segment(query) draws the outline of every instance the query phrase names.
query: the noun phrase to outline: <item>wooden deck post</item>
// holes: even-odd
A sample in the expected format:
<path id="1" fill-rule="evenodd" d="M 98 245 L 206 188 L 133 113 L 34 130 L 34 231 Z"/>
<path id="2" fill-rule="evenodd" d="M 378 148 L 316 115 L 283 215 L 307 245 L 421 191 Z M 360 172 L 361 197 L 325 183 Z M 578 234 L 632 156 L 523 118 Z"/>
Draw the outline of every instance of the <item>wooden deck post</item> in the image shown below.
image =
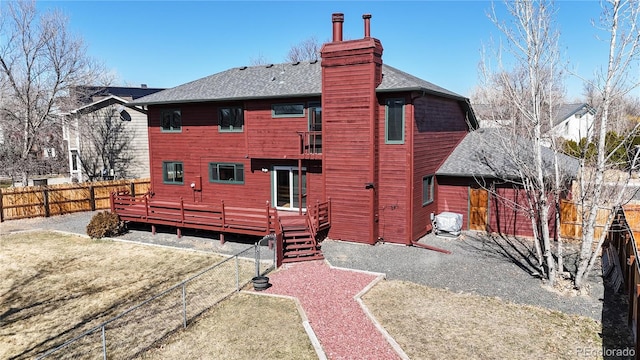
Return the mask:
<path id="1" fill-rule="evenodd" d="M 224 245 L 225 241 L 225 234 L 221 232 L 219 236 L 220 244 L 220 245 Z"/>
<path id="2" fill-rule="evenodd" d="M 130 184 L 130 194 L 133 199 L 135 196 L 135 183 L 132 181 Z"/>
<path id="3" fill-rule="evenodd" d="M 42 189 L 43 194 L 43 198 L 44 214 L 45 217 L 50 217 L 50 208 L 49 204 L 48 191 L 46 187 Z"/>
<path id="4" fill-rule="evenodd" d="M 89 187 L 89 200 L 91 212 L 96 210 L 95 198 L 95 194 L 94 187 L 95 186 L 91 185 Z"/>
<path id="5" fill-rule="evenodd" d="M 112 191 L 109 196 L 110 198 L 110 209 L 111 213 L 115 213 L 115 193 L 116 192 Z"/>
<path id="6" fill-rule="evenodd" d="M 155 224 L 153 224 L 151 225 L 152 235 L 156 235 L 156 228 Z"/>
<path id="7" fill-rule="evenodd" d="M 225 213 L 225 209 L 224 200 L 221 200 L 221 219 L 222 225 L 221 223 L 222 228 L 225 228 L 226 226 Z"/>
<path id="8" fill-rule="evenodd" d="M 181 219 L 181 223 L 184 224 L 185 217 L 184 214 L 184 201 L 182 197 L 180 197 L 180 209 Z"/>
<path id="9" fill-rule="evenodd" d="M 182 232 L 180 227 L 178 227 L 177 230 L 177 237 L 180 239 L 182 236 Z"/>
<path id="10" fill-rule="evenodd" d="M 265 235 L 268 235 L 270 232 L 270 227 L 271 229 L 270 222 L 270 202 L 268 201 L 266 201 L 266 226 Z"/>

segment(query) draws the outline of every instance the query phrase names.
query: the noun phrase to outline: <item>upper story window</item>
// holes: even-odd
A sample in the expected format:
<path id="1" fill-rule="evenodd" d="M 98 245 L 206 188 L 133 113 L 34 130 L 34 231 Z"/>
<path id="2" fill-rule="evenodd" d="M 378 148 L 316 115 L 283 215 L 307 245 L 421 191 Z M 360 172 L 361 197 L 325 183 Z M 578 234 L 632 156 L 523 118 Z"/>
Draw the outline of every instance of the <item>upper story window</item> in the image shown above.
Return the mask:
<path id="1" fill-rule="evenodd" d="M 244 165 L 240 163 L 209 163 L 210 182 L 214 182 L 227 183 L 240 184 L 244 184 Z"/>
<path id="2" fill-rule="evenodd" d="M 181 111 L 176 109 L 169 110 L 163 110 L 161 113 L 161 130 L 164 132 L 181 132 L 182 121 L 181 120 Z"/>
<path id="3" fill-rule="evenodd" d="M 386 102 L 385 127 L 385 143 L 390 144 L 404 144 L 404 129 L 405 125 L 404 112 L 404 106 L 405 104 L 404 99 L 388 99 Z"/>
<path id="4" fill-rule="evenodd" d="M 292 103 L 290 104 L 276 104 L 272 105 L 272 118 L 289 117 L 304 117 L 304 104 L 300 103 Z"/>
<path id="5" fill-rule="evenodd" d="M 166 184 L 183 184 L 184 180 L 183 167 L 183 162 L 167 161 L 163 161 L 163 182 Z"/>
<path id="6" fill-rule="evenodd" d="M 244 119 L 242 107 L 228 107 L 226 108 L 219 108 L 219 131 L 224 132 L 243 132 Z"/>

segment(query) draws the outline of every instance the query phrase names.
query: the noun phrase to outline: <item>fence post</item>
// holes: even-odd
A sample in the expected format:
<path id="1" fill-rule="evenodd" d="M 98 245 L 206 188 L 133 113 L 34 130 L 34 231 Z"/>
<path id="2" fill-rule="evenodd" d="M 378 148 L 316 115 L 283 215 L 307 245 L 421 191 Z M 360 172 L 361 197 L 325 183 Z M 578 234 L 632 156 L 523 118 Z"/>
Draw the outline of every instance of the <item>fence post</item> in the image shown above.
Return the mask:
<path id="1" fill-rule="evenodd" d="M 110 193 L 110 207 L 111 213 L 115 213 L 115 193 L 116 192 L 112 191 Z"/>
<path id="2" fill-rule="evenodd" d="M 2 222 L 4 221 L 3 206 L 3 197 L 2 190 L 0 190 L 0 222 Z"/>
<path id="3" fill-rule="evenodd" d="M 89 199 L 91 211 L 95 211 L 96 209 L 95 196 L 95 192 L 94 187 L 95 186 L 91 185 L 89 187 Z"/>
<path id="4" fill-rule="evenodd" d="M 103 325 L 101 330 L 102 344 L 103 356 L 103 360 L 107 360 L 107 354 L 106 339 L 105 326 Z"/>
<path id="5" fill-rule="evenodd" d="M 186 328 L 187 326 L 187 317 L 186 298 L 186 283 L 183 283 L 182 288 L 182 292 L 183 312 L 183 328 Z"/>
<path id="6" fill-rule="evenodd" d="M 132 198 L 136 197 L 135 196 L 135 183 L 132 181 L 130 184 L 130 193 Z"/>
<path id="7" fill-rule="evenodd" d="M 239 258 L 236 254 L 235 258 L 236 274 L 236 290 L 239 291 L 240 291 L 240 287 L 239 262 Z"/>
<path id="8" fill-rule="evenodd" d="M 638 340 L 639 336 L 638 335 L 638 331 L 640 331 L 640 285 L 636 285 L 636 294 L 638 294 L 635 298 L 636 320 L 635 318 L 636 324 L 636 335 L 634 339 L 635 355 L 636 360 L 638 358 L 638 354 L 640 354 L 640 343 Z M 631 305 L 630 303 L 630 307 L 631 309 Z"/>
<path id="9" fill-rule="evenodd" d="M 50 215 L 50 209 L 48 195 L 48 190 L 45 186 L 42 191 L 43 191 L 43 202 L 45 217 L 49 217 Z"/>
<path id="10" fill-rule="evenodd" d="M 628 266 L 626 274 L 628 276 L 622 276 L 628 281 L 627 286 L 628 291 L 629 295 L 628 318 L 628 323 L 630 326 L 633 324 L 634 316 L 634 308 L 638 305 L 636 303 L 638 295 L 635 282 L 635 256 L 631 255 L 629 258 L 627 264 Z"/>

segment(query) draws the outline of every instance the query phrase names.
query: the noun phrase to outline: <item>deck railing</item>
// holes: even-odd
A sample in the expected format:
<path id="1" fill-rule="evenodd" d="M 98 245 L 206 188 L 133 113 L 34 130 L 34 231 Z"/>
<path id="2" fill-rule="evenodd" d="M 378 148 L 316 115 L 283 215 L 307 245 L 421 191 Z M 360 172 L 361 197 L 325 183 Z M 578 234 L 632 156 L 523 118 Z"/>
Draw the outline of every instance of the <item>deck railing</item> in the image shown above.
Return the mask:
<path id="1" fill-rule="evenodd" d="M 305 155 L 318 155 L 322 154 L 322 131 L 299 131 L 298 134 L 300 138 L 300 154 Z"/>
<path id="2" fill-rule="evenodd" d="M 131 196 L 127 193 L 111 193 L 111 211 L 117 213 L 122 220 L 162 225 L 175 226 L 179 228 L 190 228 L 261 236 L 270 234 L 273 229 L 274 208 L 270 208 L 269 201 L 263 209 L 256 208 L 234 207 L 226 205 L 223 200 L 219 205 L 185 203 L 182 198 L 176 202 L 154 200 L 146 196 Z"/>

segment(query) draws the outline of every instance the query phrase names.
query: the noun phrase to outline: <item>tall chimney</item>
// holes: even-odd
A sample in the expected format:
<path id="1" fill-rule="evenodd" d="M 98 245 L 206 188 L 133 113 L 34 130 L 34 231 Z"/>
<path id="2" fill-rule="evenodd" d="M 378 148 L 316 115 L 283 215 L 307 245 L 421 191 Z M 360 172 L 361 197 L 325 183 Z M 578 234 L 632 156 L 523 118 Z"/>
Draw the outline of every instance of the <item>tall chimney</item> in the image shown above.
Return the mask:
<path id="1" fill-rule="evenodd" d="M 370 20 L 372 16 L 371 14 L 365 14 L 361 17 L 364 19 L 364 37 L 366 38 L 370 38 Z"/>
<path id="2" fill-rule="evenodd" d="M 343 27 L 344 17 L 343 13 L 334 13 L 333 15 L 332 13 L 333 31 L 333 42 L 335 42 L 342 41 L 343 37 Z"/>

